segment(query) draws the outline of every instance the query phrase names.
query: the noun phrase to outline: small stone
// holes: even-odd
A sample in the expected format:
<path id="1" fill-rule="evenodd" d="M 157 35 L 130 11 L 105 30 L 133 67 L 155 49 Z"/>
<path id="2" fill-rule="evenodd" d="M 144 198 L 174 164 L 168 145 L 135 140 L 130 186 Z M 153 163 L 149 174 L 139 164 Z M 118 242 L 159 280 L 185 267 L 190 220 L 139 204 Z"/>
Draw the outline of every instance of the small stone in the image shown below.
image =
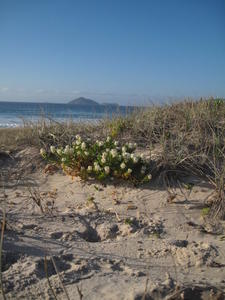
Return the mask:
<path id="1" fill-rule="evenodd" d="M 23 224 L 21 227 L 21 229 L 34 229 L 38 226 L 35 224 Z"/>
<path id="2" fill-rule="evenodd" d="M 51 234 L 50 232 L 50 237 L 54 239 L 59 239 L 63 236 L 63 232 L 52 232 Z"/>
<path id="3" fill-rule="evenodd" d="M 178 247 L 183 248 L 187 247 L 188 243 L 188 241 L 186 240 L 173 240 L 170 242 L 170 246 L 171 245 Z"/>

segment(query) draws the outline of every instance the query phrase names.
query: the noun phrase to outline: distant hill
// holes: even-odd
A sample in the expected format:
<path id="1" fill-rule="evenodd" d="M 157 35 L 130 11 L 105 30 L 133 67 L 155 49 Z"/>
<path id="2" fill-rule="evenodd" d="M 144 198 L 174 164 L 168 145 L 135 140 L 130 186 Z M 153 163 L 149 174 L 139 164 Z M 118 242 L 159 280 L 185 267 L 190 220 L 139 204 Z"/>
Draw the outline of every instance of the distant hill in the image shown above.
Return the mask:
<path id="1" fill-rule="evenodd" d="M 93 100 L 83 97 L 79 97 L 79 98 L 73 100 L 68 103 L 69 104 L 77 105 L 88 106 L 97 106 L 101 105 L 97 102 Z"/>
<path id="2" fill-rule="evenodd" d="M 101 104 L 91 99 L 89 99 L 84 97 L 80 97 L 78 98 L 73 100 L 67 103 L 69 104 L 83 106 L 96 107 L 96 106 L 100 108 L 101 107 L 115 107 L 120 106 L 116 103 L 101 103 Z"/>

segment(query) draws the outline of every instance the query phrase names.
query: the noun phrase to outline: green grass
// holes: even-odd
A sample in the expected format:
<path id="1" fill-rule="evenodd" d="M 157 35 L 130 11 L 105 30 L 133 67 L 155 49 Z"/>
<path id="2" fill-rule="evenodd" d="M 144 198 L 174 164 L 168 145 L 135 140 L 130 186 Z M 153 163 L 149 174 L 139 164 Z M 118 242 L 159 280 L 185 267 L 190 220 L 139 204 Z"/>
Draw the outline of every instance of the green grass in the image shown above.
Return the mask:
<path id="1" fill-rule="evenodd" d="M 208 216 L 210 212 L 210 208 L 208 207 L 206 207 L 202 209 L 201 214 L 203 217 L 206 216 Z"/>

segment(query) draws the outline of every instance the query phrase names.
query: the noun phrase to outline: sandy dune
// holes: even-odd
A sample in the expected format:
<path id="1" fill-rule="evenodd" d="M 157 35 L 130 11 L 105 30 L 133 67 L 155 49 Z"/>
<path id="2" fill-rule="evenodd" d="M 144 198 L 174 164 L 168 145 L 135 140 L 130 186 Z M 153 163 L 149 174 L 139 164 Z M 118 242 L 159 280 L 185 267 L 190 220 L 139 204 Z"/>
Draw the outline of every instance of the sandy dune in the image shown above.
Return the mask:
<path id="1" fill-rule="evenodd" d="M 202 210 L 205 200 L 213 192 L 208 184 L 194 178 L 186 178 L 185 180 L 194 184 L 192 189 L 178 188 L 173 190 L 174 197 L 170 197 L 165 188 L 153 182 L 147 185 L 137 188 L 126 183 L 110 182 L 105 186 L 93 181 L 84 183 L 77 178 L 73 179 L 58 171 L 51 175 L 43 172 L 42 168 L 32 168 L 32 156 L 29 162 L 23 163 L 26 153 L 19 153 L 14 160 L 0 166 L 5 173 L 9 170 L 23 170 L 16 181 L 13 174 L 5 184 L 5 191 L 7 198 L 1 197 L 1 216 L 6 202 L 7 224 L 4 238 L 3 273 L 3 284 L 7 299 L 54 299 L 48 284 L 44 267 L 44 259 L 47 255 L 49 279 L 58 299 L 66 299 L 65 293 L 62 289 L 59 279 L 51 259 L 52 256 L 70 299 L 80 299 L 77 289 L 78 285 L 84 299 L 142 299 L 146 289 L 146 299 L 200 299 L 200 294 L 205 294 L 206 299 L 225 299 L 219 291 L 212 292 L 211 287 L 217 288 L 221 293 L 225 291 L 225 250 L 224 223 L 212 224 L 202 218 Z M 208 291 L 203 293 L 199 289 L 182 291 L 182 288 L 190 286 L 207 287 Z M 175 298 L 169 298 L 173 293 Z"/>

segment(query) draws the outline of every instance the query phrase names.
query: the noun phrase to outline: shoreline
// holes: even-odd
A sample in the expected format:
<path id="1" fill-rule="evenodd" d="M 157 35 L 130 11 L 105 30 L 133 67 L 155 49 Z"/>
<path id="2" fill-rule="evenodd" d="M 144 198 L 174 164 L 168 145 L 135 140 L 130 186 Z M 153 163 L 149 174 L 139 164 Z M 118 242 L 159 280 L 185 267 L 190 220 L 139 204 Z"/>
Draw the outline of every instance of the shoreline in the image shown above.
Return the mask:
<path id="1" fill-rule="evenodd" d="M 78 122 L 93 122 L 96 120 L 107 118 L 111 118 L 117 115 L 125 116 L 129 112 L 134 111 L 135 107 L 118 106 L 110 106 L 104 105 L 94 106 L 80 105 L 57 103 L 46 103 L 24 102 L 0 102 L 0 128 L 10 128 L 19 127 L 23 125 L 23 121 L 28 122 L 32 122 L 36 123 L 43 119 L 47 120 L 48 118 L 60 123 L 69 121 Z"/>
<path id="2" fill-rule="evenodd" d="M 68 123 L 72 123 L 76 124 L 81 123 L 90 123 L 94 125 L 98 123 L 98 122 L 102 120 L 102 118 L 98 118 L 92 117 L 94 118 L 89 118 L 79 117 L 71 119 L 67 117 L 63 118 L 57 118 L 39 117 L 41 118 L 26 119 L 19 121 L 21 122 L 13 123 L 13 121 L 10 123 L 2 123 L 0 118 L 0 129 L 15 128 L 23 128 L 24 126 L 24 124 L 28 124 L 37 125 L 44 121 L 47 122 L 49 122 L 49 124 L 52 122 L 57 122 L 63 124 Z M 20 120 L 19 117 L 18 120 Z"/>

